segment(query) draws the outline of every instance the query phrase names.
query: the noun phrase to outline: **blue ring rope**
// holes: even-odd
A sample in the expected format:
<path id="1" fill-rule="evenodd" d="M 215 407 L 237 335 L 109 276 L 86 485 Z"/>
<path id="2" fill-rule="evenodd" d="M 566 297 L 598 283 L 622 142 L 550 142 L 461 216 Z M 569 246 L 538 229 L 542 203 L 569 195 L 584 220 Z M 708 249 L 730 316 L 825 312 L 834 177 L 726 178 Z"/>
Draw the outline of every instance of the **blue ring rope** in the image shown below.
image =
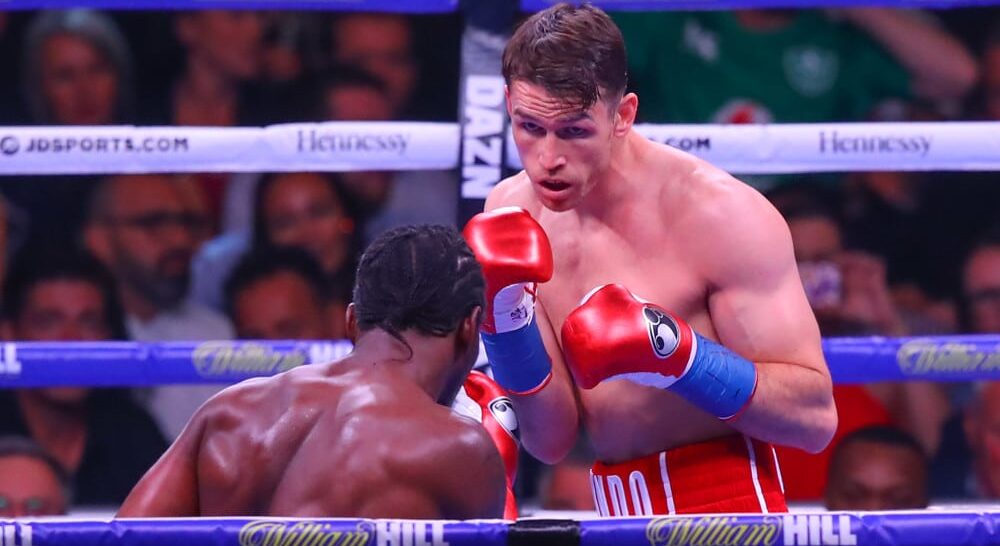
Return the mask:
<path id="1" fill-rule="evenodd" d="M 273 375 L 304 364 L 330 362 L 349 354 L 352 345 L 346 341 L 209 341 L 205 342 L 20 342 L 0 343 L 0 388 L 18 388 L 69 385 L 102 387 L 205 383 L 231 384 L 252 377 Z M 1000 335 L 955 336 L 894 338 L 830 338 L 822 342 L 834 382 L 840 384 L 921 380 L 945 382 L 1000 379 Z"/>
<path id="2" fill-rule="evenodd" d="M 956 512 L 916 511 L 912 512 L 675 516 L 574 521 L 565 520 L 504 522 L 483 520 L 478 522 L 335 519 L 239 518 L 126 519 L 110 521 L 78 521 L 0 522 L 4 546 L 158 546 L 174 544 L 195 544 L 206 546 L 520 546 L 528 544 L 579 544 L 583 546 L 679 546 L 697 544 L 809 545 L 822 544 L 853 546 L 906 546 L 956 544 L 972 546 L 1000 544 L 1000 512 Z"/>

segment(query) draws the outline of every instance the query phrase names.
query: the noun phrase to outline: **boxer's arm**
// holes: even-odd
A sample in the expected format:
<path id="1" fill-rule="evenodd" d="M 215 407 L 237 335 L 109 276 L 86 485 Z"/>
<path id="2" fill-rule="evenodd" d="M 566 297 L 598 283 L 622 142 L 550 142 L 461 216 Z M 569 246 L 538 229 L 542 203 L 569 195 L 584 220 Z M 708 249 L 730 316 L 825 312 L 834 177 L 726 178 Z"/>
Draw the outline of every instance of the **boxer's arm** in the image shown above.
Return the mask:
<path id="1" fill-rule="evenodd" d="M 197 457 L 205 422 L 199 418 L 186 428 L 174 443 L 147 472 L 133 489 L 120 508 L 116 517 L 122 518 L 135 517 L 179 517 L 199 515 L 197 468 Z"/>
<path id="2" fill-rule="evenodd" d="M 521 443 L 532 456 L 547 464 L 555 464 L 560 461 L 569 453 L 576 441 L 579 424 L 578 406 L 572 381 L 563 360 L 556 336 L 544 307 L 544 303 L 540 300 L 536 307 L 536 320 L 543 342 L 552 362 L 552 378 L 542 390 L 527 396 L 510 395 L 521 431 Z"/>
<path id="3" fill-rule="evenodd" d="M 756 393 L 742 414 L 729 422 L 734 428 L 755 438 L 816 452 L 826 447 L 835 431 L 837 418 L 832 396 L 832 384 L 822 351 L 820 333 L 799 278 L 787 225 L 774 208 L 755 192 L 741 190 L 715 201 L 714 225 L 702 226 L 716 235 L 713 246 L 699 251 L 692 249 L 714 288 L 709 297 L 711 320 L 721 344 L 756 364 L 758 372 Z"/>
<path id="4" fill-rule="evenodd" d="M 576 441 L 579 422 L 577 400 L 569 373 L 564 363 L 556 335 L 544 307 L 544 284 L 539 290 L 540 298 L 535 307 L 535 319 L 552 366 L 552 376 L 549 384 L 535 394 L 524 396 L 510 395 L 518 418 L 521 431 L 521 443 L 532 456 L 547 464 L 555 464 L 564 458 L 572 448 Z M 486 211 L 507 206 L 519 206 L 535 214 L 539 214 L 539 205 L 529 197 L 532 191 L 526 173 L 522 172 L 500 182 L 488 196 L 485 206 Z"/>

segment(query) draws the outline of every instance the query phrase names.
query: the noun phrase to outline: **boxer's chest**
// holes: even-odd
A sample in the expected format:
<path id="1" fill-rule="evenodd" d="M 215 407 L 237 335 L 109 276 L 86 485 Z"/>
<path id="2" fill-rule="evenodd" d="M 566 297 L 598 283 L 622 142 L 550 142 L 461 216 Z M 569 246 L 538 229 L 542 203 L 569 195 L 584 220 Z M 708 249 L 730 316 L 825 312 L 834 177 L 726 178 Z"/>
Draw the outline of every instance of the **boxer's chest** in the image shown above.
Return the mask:
<path id="1" fill-rule="evenodd" d="M 565 318 L 591 290 L 604 284 L 615 283 L 623 285 L 640 298 L 651 301 L 685 318 L 698 330 L 714 335 L 707 309 L 709 286 L 692 260 L 685 257 L 685 245 L 676 240 L 677 234 L 661 231 L 653 233 L 626 226 L 619 229 L 568 230 L 553 226 L 548 232 L 552 242 L 555 265 L 553 279 L 542 287 L 540 295 L 554 327 L 558 333 Z"/>

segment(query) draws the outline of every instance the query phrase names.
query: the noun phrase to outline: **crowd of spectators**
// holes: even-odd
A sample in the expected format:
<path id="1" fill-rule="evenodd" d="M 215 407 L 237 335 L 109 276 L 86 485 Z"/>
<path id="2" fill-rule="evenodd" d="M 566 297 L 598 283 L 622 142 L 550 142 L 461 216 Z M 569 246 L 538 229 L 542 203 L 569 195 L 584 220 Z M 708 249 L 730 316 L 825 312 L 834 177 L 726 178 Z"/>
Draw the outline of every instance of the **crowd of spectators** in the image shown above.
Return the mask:
<path id="1" fill-rule="evenodd" d="M 357 258 L 367 242 L 384 230 L 407 223 L 456 223 L 459 176 L 455 171 L 383 171 L 350 173 L 220 173 L 92 176 L 10 176 L 0 178 L 0 332 L 4 340 L 66 341 L 343 338 Z M 282 122 L 423 120 L 454 121 L 457 117 L 460 17 L 364 13 L 116 12 L 78 10 L 0 13 L 0 125 L 101 125 L 256 126 Z M 851 8 L 831 10 L 615 13 L 628 45 L 631 87 L 640 94 L 639 121 L 654 123 L 1000 120 L 1000 10 L 988 8 L 935 12 Z M 825 336 L 1000 333 L 1000 187 L 992 173 L 876 173 L 741 177 L 770 198 L 788 222 L 803 284 Z M 831 446 L 818 455 L 778 448 L 789 499 L 844 509 L 916 508 L 939 499 L 1000 499 L 1000 383 L 948 384 L 909 382 L 835 386 L 840 425 Z M 217 387 L 168 386 L 142 390 L 55 388 L 0 392 L 0 515 L 64 514 L 73 505 L 116 505 Z M 524 500 L 549 509 L 590 509 L 589 452 L 583 440 L 564 462 L 548 468 L 526 460 L 516 489 Z"/>

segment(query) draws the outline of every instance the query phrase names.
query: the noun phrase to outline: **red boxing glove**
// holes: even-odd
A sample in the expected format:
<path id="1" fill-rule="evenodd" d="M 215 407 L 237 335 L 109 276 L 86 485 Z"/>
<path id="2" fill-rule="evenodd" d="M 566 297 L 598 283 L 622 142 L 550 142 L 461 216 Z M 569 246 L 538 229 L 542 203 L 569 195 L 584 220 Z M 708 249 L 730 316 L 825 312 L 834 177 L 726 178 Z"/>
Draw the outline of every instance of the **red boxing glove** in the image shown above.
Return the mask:
<path id="1" fill-rule="evenodd" d="M 475 215 L 465 226 L 463 235 L 482 267 L 486 283 L 486 305 L 482 330 L 488 334 L 503 333 L 518 329 L 529 323 L 533 315 L 534 301 L 530 285 L 548 281 L 553 273 L 553 260 L 551 246 L 543 229 L 525 210 L 515 207 L 505 207 Z"/>
<path id="2" fill-rule="evenodd" d="M 507 496 L 505 504 L 504 518 L 514 520 L 519 516 L 513 490 L 513 484 L 516 476 L 519 446 L 518 422 L 511 401 L 500 386 L 484 373 L 477 371 L 471 371 L 463 386 L 464 393 L 477 407 L 462 408 L 461 412 L 478 420 L 484 427 L 496 446 L 502 458 L 505 467 L 507 487 Z"/>
<path id="3" fill-rule="evenodd" d="M 600 287 L 586 296 L 580 306 L 570 313 L 563 325 L 561 333 L 565 360 L 577 384 L 587 390 L 608 379 L 623 378 L 643 385 L 672 390 L 700 409 L 722 419 L 732 419 L 747 408 L 756 390 L 757 372 L 755 364 L 714 341 L 698 335 L 685 321 L 656 305 L 641 300 L 620 285 L 611 284 Z"/>
<path id="4" fill-rule="evenodd" d="M 586 296 L 581 304 L 565 320 L 561 333 L 566 362 L 577 384 L 585 389 L 590 389 L 606 379 L 643 372 L 661 375 L 664 388 L 683 375 L 690 363 L 694 335 L 691 328 L 659 307 L 642 301 L 621 285 L 612 284 L 602 286 Z"/>

